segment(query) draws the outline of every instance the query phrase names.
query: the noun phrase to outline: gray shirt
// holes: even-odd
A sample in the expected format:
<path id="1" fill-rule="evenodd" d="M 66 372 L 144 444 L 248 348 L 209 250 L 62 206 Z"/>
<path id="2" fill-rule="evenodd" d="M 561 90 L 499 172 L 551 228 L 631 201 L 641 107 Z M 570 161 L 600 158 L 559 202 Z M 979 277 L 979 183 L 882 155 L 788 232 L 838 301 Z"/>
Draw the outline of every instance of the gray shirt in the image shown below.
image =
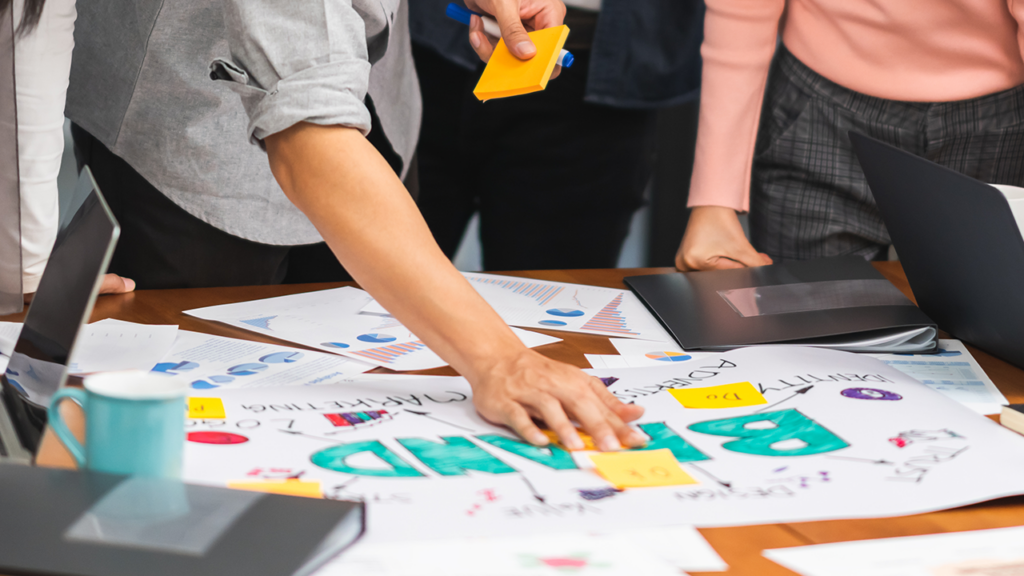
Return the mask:
<path id="1" fill-rule="evenodd" d="M 265 154 L 254 142 L 303 121 L 327 125 L 346 125 L 369 133 L 371 121 L 364 99 L 370 96 L 387 139 L 407 168 L 418 139 L 421 106 L 408 35 L 408 7 L 404 0 L 137 0 L 90 0 L 79 3 L 74 55 L 66 114 L 126 161 L 161 192 L 188 212 L 227 233 L 264 244 L 291 245 L 317 242 L 322 239 L 307 218 L 288 201 L 271 174 Z"/>

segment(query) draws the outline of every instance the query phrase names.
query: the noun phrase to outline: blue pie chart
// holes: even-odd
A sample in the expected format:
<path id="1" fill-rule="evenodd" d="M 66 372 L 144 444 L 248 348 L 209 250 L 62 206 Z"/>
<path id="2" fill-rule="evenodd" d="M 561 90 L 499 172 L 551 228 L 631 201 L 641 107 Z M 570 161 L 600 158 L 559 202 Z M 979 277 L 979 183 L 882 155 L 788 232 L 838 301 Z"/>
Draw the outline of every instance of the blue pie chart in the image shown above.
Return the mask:
<path id="1" fill-rule="evenodd" d="M 566 322 L 555 320 L 542 320 L 537 323 L 542 325 L 549 326 L 567 326 Z"/>
<path id="2" fill-rule="evenodd" d="M 364 334 L 357 337 L 357 339 L 364 342 L 373 343 L 386 343 L 395 341 L 398 338 L 385 334 L 372 333 L 368 334 Z"/>
<path id="3" fill-rule="evenodd" d="M 234 382 L 235 378 L 231 376 L 221 375 L 215 375 L 208 378 L 212 381 L 220 384 Z"/>
<path id="4" fill-rule="evenodd" d="M 230 376 L 243 376 L 254 375 L 267 369 L 269 367 L 265 364 L 253 363 L 248 363 L 229 368 L 227 371 Z"/>
<path id="5" fill-rule="evenodd" d="M 278 352 L 266 355 L 260 358 L 260 362 L 264 362 L 272 364 L 287 363 L 293 363 L 303 358 L 304 354 L 300 352 L 292 351 L 284 351 L 282 352 Z"/>
<path id="6" fill-rule="evenodd" d="M 204 390 L 209 389 L 213 389 L 218 388 L 218 386 L 205 381 L 199 380 L 200 381 L 195 381 L 191 383 L 191 387 L 194 389 Z"/>
<path id="7" fill-rule="evenodd" d="M 347 344 L 338 342 L 323 342 L 320 346 L 331 348 L 345 349 L 351 347 Z"/>
<path id="8" fill-rule="evenodd" d="M 584 315 L 584 311 L 567 308 L 558 308 L 554 309 L 547 310 L 547 314 L 560 317 L 578 317 Z"/>

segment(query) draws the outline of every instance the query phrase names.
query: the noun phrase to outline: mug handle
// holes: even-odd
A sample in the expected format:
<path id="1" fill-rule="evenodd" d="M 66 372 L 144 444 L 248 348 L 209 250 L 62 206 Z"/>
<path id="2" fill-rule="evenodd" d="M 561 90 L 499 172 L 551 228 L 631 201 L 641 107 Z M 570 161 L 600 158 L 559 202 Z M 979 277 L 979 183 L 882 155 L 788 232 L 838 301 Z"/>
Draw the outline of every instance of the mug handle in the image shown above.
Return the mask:
<path id="1" fill-rule="evenodd" d="M 83 410 L 87 412 L 88 395 L 84 390 L 76 388 L 64 388 L 56 393 L 52 398 L 48 411 L 49 424 L 62 444 L 67 448 L 76 461 L 80 470 L 86 466 L 86 457 L 84 447 L 71 432 L 63 420 L 58 409 L 62 400 L 66 398 L 71 400 L 80 406 Z"/>

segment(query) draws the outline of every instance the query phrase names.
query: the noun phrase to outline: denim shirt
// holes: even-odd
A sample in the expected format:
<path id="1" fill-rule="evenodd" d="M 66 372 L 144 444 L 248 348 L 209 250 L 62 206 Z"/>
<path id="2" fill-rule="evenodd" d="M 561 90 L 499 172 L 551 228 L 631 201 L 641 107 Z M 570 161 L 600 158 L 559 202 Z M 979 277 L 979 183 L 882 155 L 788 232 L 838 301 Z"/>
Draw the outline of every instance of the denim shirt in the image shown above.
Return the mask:
<path id="1" fill-rule="evenodd" d="M 402 160 L 404 177 L 417 143 L 421 110 L 418 83 L 412 63 L 407 0 L 321 0 L 316 2 L 277 0 L 90 0 L 80 2 L 66 114 L 126 161 L 161 192 L 184 210 L 221 230 L 245 239 L 271 245 L 297 245 L 321 241 L 320 235 L 304 215 L 284 195 L 270 171 L 265 153 L 253 143 L 302 121 L 356 128 L 367 134 L 371 127 L 369 97 L 388 142 Z"/>
<path id="2" fill-rule="evenodd" d="M 652 108 L 676 105 L 696 99 L 699 95 L 701 72 L 700 48 L 703 37 L 704 5 L 703 0 L 603 0 L 592 50 L 585 101 L 594 103 L 626 108 Z M 461 66 L 472 69 L 478 66 L 479 60 L 468 44 L 468 29 L 463 25 L 447 19 L 444 12 L 449 0 L 413 0 L 410 7 L 410 25 L 413 41 L 432 49 Z"/>

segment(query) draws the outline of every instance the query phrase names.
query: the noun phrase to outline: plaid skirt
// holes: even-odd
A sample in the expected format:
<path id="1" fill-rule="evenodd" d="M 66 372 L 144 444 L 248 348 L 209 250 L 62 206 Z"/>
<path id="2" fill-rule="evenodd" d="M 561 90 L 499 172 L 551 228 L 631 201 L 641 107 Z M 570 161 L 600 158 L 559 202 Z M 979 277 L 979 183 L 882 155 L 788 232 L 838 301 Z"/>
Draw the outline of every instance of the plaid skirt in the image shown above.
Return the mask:
<path id="1" fill-rule="evenodd" d="M 872 97 L 844 88 L 811 70 L 780 45 L 772 64 L 762 110 L 753 166 L 750 223 L 752 245 L 777 260 L 799 260 L 842 255 L 859 255 L 869 259 L 885 259 L 891 242 L 846 133 L 855 130 L 984 182 L 1024 186 L 1024 86 L 964 101 L 929 103 L 896 101 Z"/>

